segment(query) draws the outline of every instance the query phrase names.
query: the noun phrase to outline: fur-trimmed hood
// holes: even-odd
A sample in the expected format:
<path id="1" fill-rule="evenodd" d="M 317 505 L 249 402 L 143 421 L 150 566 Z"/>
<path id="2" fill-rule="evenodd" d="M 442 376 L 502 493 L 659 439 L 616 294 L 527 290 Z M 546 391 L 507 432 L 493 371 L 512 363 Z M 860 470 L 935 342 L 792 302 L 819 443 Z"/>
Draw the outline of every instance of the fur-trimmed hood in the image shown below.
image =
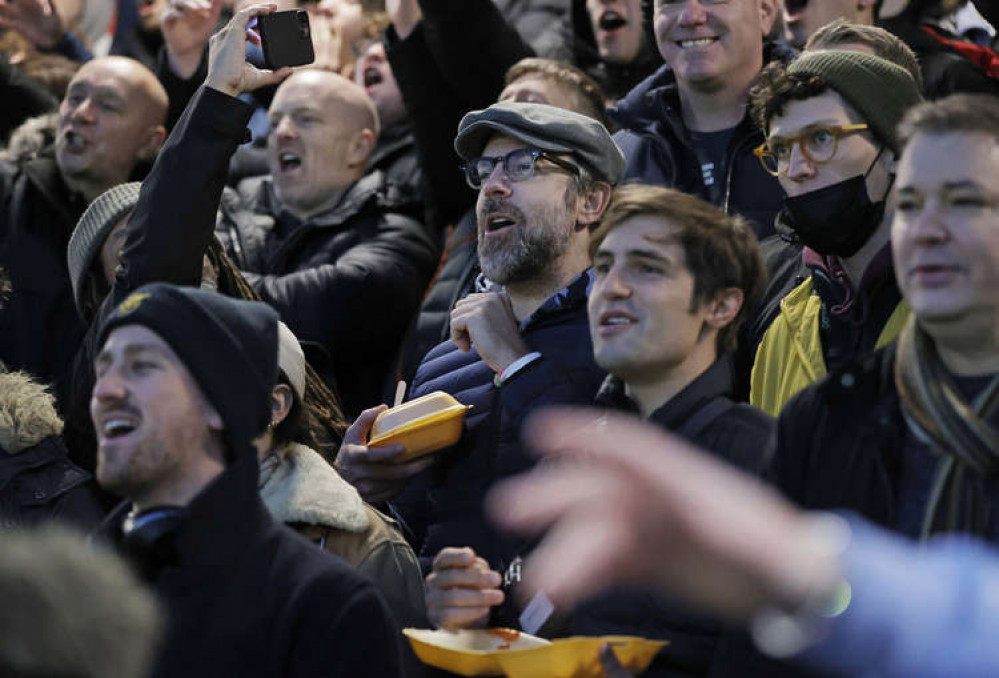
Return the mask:
<path id="1" fill-rule="evenodd" d="M 56 411 L 53 397 L 45 387 L 23 372 L 0 372 L 0 448 L 12 455 L 17 454 L 38 444 L 48 437 L 62 434 L 63 423 Z"/>
<path id="2" fill-rule="evenodd" d="M 336 471 L 315 451 L 303 445 L 293 443 L 262 464 L 260 492 L 263 501 L 275 519 L 285 523 L 301 523 L 326 526 L 350 532 L 362 532 L 368 528 L 369 522 L 363 501 L 355 489 L 338 475 Z"/>

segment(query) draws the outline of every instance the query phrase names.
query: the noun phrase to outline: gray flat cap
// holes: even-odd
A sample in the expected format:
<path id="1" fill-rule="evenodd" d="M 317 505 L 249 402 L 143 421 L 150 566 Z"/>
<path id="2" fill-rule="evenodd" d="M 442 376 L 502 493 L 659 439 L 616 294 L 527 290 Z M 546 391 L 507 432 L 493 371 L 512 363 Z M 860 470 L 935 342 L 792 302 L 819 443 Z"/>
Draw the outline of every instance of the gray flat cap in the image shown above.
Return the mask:
<path id="1" fill-rule="evenodd" d="M 84 315 L 83 288 L 84 277 L 98 254 L 113 226 L 131 211 L 137 203 L 141 186 L 140 182 L 132 182 L 113 187 L 100 195 L 90 204 L 79 220 L 69 240 L 67 251 L 67 260 L 76 307 L 81 316 Z"/>
<path id="2" fill-rule="evenodd" d="M 553 106 L 533 103 L 501 102 L 482 110 L 468 113 L 461 120 L 454 146 L 459 156 L 466 160 L 481 155 L 483 149 L 492 136 L 501 134 L 542 150 L 555 153 L 569 153 L 597 178 L 615 185 L 622 179 L 625 165 L 624 156 L 605 127 L 599 122 L 587 116 Z"/>

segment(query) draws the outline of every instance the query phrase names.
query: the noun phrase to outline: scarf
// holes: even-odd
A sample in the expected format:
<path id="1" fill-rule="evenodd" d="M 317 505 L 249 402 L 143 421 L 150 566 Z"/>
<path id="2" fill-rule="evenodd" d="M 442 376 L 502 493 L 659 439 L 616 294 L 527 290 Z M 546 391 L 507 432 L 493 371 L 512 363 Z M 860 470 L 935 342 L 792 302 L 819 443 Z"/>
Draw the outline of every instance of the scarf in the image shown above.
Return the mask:
<path id="1" fill-rule="evenodd" d="M 986 536 L 991 508 L 985 482 L 999 476 L 999 432 L 987 423 L 999 404 L 999 375 L 970 403 L 961 395 L 943 364 L 931 338 L 910 318 L 899 336 L 894 376 L 905 416 L 914 433 L 940 455 L 921 533 L 924 539 L 936 531 L 959 531 Z"/>

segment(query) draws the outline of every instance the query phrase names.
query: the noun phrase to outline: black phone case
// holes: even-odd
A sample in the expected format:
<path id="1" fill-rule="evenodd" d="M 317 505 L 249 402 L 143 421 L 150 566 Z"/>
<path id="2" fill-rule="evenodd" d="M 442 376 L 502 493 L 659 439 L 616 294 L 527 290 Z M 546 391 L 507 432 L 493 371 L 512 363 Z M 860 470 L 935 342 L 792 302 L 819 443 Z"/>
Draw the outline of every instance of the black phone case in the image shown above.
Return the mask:
<path id="1" fill-rule="evenodd" d="M 299 9 L 259 16 L 257 25 L 260 36 L 265 68 L 272 70 L 287 66 L 298 66 L 312 63 L 315 58 L 307 12 Z"/>

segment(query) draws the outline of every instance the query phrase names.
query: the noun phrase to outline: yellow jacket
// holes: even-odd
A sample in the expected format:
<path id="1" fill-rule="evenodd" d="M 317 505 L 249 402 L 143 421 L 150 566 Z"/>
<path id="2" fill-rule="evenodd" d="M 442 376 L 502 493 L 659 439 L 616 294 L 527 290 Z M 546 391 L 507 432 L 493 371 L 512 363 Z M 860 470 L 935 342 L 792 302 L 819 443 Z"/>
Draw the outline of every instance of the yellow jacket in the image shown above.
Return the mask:
<path id="1" fill-rule="evenodd" d="M 799 391 L 823 377 L 827 371 L 823 356 L 819 325 L 822 302 L 818 295 L 813 294 L 813 282 L 810 276 L 780 302 L 781 311 L 765 333 L 758 347 L 751 374 L 750 403 L 776 418 L 785 404 Z M 877 349 L 896 340 L 909 314 L 909 307 L 902 300 L 889 318 L 876 343 Z"/>

